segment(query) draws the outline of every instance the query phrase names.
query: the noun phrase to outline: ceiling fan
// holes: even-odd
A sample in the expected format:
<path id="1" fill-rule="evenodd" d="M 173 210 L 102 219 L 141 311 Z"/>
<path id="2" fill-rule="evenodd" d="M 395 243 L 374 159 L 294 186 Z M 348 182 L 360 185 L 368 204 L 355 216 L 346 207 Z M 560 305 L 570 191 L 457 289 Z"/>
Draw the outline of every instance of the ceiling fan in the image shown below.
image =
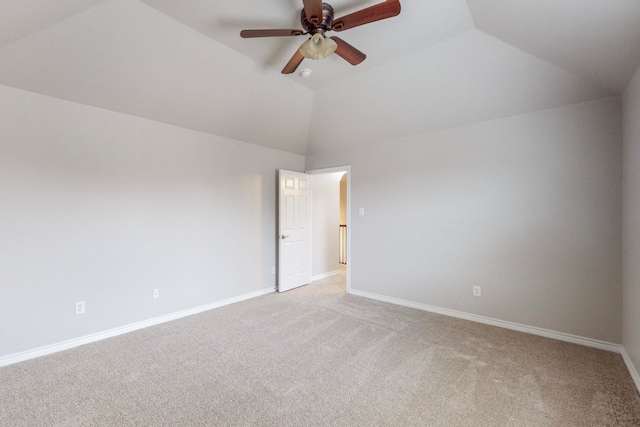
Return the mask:
<path id="1" fill-rule="evenodd" d="M 319 0 L 303 0 L 303 8 L 301 14 L 301 24 L 304 30 L 292 29 L 260 29 L 244 30 L 239 34 L 244 38 L 310 35 L 312 36 L 298 49 L 282 71 L 283 75 L 293 73 L 304 59 L 323 59 L 334 52 L 351 64 L 356 65 L 360 64 L 367 57 L 364 53 L 335 36 L 327 37 L 325 33 L 329 31 L 342 31 L 362 25 L 396 16 L 401 12 L 401 6 L 399 0 L 389 0 L 347 15 L 334 20 L 334 11 L 332 6 Z"/>

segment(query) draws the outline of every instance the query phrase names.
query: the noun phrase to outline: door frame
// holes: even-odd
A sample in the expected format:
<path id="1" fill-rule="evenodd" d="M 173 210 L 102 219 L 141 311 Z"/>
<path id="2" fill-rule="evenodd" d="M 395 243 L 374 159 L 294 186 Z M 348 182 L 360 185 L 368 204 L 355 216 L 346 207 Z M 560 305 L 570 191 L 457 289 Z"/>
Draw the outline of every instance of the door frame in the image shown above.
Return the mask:
<path id="1" fill-rule="evenodd" d="M 352 245 L 351 236 L 352 223 L 351 216 L 351 168 L 351 165 L 342 166 L 310 170 L 304 172 L 311 175 L 318 175 L 339 172 L 347 172 L 347 207 L 346 205 L 347 213 L 347 234 L 346 238 L 347 242 L 347 252 L 346 256 L 347 260 L 346 269 L 346 293 L 351 294 L 351 249 Z"/>

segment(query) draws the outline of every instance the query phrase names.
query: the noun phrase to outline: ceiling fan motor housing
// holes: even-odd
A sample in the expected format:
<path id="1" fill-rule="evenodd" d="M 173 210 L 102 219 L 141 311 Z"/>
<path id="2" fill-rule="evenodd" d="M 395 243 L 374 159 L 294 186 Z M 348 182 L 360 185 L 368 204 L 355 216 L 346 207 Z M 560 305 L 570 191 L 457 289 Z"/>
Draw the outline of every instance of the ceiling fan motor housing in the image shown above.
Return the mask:
<path id="1" fill-rule="evenodd" d="M 316 25 L 308 21 L 306 17 L 304 9 L 302 10 L 301 15 L 301 24 L 307 33 L 313 34 L 316 33 L 323 33 L 330 29 L 332 25 L 334 16 L 334 11 L 331 5 L 323 2 L 322 7 L 323 15 L 322 20 L 323 21 Z"/>

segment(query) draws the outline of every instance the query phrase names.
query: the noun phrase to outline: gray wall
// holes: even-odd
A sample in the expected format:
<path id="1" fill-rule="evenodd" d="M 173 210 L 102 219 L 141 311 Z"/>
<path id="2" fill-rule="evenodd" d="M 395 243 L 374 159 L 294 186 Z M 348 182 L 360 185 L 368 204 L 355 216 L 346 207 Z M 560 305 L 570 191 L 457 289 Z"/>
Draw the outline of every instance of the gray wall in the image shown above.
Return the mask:
<path id="1" fill-rule="evenodd" d="M 352 198 L 351 287 L 357 290 L 615 343 L 621 343 L 622 267 L 621 214 L 622 147 L 620 98 L 609 99 L 565 107 L 395 140 L 310 155 L 306 159 L 306 170 L 351 164 Z M 472 285 L 482 285 L 483 297 L 472 297 Z M 357 216 L 358 207 L 365 207 L 365 217 Z"/>
<path id="2" fill-rule="evenodd" d="M 623 322 L 623 345 L 634 365 L 636 370 L 640 370 L 640 68 L 623 96 L 624 106 L 624 220 L 624 293 Z"/>
<path id="3" fill-rule="evenodd" d="M 340 214 L 340 179 L 345 172 L 338 172 L 334 173 L 313 175 L 313 207 L 312 222 L 313 226 L 312 247 L 312 275 L 317 276 L 339 270 L 339 236 Z"/>
<path id="4" fill-rule="evenodd" d="M 614 98 L 309 156 L 304 165 L 304 157 L 0 86 L 0 323 L 14 327 L 0 329 L 0 357 L 274 286 L 270 271 L 275 262 L 275 169 L 307 170 L 350 164 L 352 168 L 352 288 L 616 343 L 623 342 L 636 367 L 640 365 L 640 270 L 640 217 L 638 196 L 640 183 L 640 78 L 638 74 L 625 94 L 625 239 L 624 339 L 622 335 L 621 108 L 619 99 Z M 72 304 L 82 299 L 87 302 L 87 314 L 75 317 Z M 482 298 L 471 297 L 472 285 L 483 286 Z M 151 288 L 160 288 L 161 299 L 151 300 Z M 367 208 L 365 217 L 356 216 L 359 206 Z"/>
<path id="5" fill-rule="evenodd" d="M 276 169 L 281 168 L 303 171 L 304 157 L 60 100 L 0 86 L 0 325 L 0 356 L 75 338 L 274 286 L 276 218 Z M 81 317 L 74 314 L 74 302 L 85 300 L 87 313 Z M 160 299 L 152 300 L 152 288 L 160 288 Z"/>

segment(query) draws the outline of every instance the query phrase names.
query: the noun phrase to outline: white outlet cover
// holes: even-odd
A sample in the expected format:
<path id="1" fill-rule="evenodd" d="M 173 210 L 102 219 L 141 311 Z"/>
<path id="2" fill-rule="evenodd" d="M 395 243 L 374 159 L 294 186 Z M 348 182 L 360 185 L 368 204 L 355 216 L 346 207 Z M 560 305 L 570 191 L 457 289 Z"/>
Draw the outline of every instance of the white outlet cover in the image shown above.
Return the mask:
<path id="1" fill-rule="evenodd" d="M 85 303 L 84 301 L 80 301 L 75 303 L 75 314 L 77 315 L 84 314 L 85 312 Z"/>

